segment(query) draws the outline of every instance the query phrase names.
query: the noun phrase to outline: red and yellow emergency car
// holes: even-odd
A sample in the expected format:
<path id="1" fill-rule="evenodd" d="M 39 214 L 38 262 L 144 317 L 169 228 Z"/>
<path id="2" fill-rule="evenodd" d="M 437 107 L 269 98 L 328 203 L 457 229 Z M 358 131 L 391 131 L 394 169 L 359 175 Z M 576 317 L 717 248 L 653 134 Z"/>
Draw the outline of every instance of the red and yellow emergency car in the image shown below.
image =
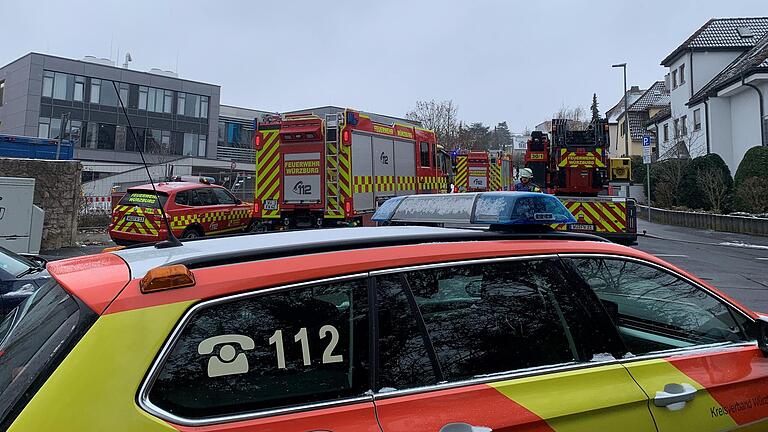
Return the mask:
<path id="1" fill-rule="evenodd" d="M 179 181 L 177 182 L 161 182 L 156 184 L 157 195 L 150 184 L 129 188 L 113 211 L 109 232 L 110 236 L 115 243 L 124 245 L 135 243 L 156 242 L 168 238 L 167 231 L 160 207 L 164 209 L 174 235 L 181 238 L 191 238 L 242 231 L 248 228 L 252 220 L 252 205 L 235 198 L 226 188 L 202 182 Z"/>
<path id="2" fill-rule="evenodd" d="M 492 225 L 491 230 L 396 226 L 284 232 L 186 241 L 176 247 L 137 246 L 114 252 L 53 262 L 47 267 L 53 279 L 0 323 L 0 429 L 16 432 L 41 431 L 334 432 L 643 431 L 681 431 L 766 430 L 768 426 L 768 367 L 765 317 L 746 308 L 702 280 L 651 255 L 585 234 L 547 231 L 536 224 L 573 223 L 574 219 L 557 199 L 547 194 L 509 193 L 422 195 L 394 198 L 381 206 L 373 219 L 390 224 L 465 220 Z"/>

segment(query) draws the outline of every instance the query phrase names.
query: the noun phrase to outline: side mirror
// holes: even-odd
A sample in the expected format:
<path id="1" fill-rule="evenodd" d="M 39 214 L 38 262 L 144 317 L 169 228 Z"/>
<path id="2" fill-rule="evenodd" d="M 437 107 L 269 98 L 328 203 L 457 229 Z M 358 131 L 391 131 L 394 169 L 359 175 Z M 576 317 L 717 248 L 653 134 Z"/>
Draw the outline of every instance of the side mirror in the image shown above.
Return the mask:
<path id="1" fill-rule="evenodd" d="M 762 316 L 756 321 L 756 334 L 759 348 L 764 356 L 768 357 L 768 317 Z"/>

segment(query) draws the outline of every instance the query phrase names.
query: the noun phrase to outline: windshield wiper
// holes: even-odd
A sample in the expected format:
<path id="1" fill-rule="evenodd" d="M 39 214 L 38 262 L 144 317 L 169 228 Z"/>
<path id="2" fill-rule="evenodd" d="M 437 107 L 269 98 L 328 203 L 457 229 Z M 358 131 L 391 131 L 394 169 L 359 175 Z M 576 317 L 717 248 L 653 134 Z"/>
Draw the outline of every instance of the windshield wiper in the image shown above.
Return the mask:
<path id="1" fill-rule="evenodd" d="M 16 278 L 18 279 L 30 274 L 36 273 L 44 270 L 46 268 L 39 266 L 35 267 L 30 267 L 17 275 Z"/>

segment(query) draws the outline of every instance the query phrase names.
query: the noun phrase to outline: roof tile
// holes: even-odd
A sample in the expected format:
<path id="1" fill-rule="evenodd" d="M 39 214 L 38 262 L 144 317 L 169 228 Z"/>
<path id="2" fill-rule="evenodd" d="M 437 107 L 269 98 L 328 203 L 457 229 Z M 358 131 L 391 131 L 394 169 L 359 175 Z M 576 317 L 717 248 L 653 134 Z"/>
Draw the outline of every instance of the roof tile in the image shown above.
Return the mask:
<path id="1" fill-rule="evenodd" d="M 711 19 L 695 32 L 685 41 L 663 60 L 661 64 L 666 66 L 683 51 L 690 49 L 750 48 L 761 38 L 768 33 L 768 17 L 747 17 L 745 18 L 725 18 Z M 743 37 L 739 29 L 748 29 L 752 37 Z"/>

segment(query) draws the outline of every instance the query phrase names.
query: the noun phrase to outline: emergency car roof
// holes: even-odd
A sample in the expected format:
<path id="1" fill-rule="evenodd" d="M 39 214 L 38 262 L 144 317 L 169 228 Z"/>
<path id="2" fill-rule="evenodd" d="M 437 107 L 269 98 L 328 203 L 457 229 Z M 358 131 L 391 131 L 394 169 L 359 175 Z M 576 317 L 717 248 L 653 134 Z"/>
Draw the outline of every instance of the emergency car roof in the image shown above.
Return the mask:
<path id="1" fill-rule="evenodd" d="M 183 246 L 157 249 L 151 246 L 124 249 L 113 253 L 124 260 L 130 268 L 131 278 L 141 278 L 151 269 L 167 265 L 184 264 L 191 268 L 270 258 L 274 257 L 317 253 L 326 251 L 436 242 L 485 240 L 505 238 L 555 238 L 563 240 L 592 240 L 600 242 L 605 240 L 591 235 L 561 232 L 521 235 L 477 230 L 412 226 L 388 226 L 386 227 L 362 227 L 280 232 L 214 238 L 183 242 Z"/>
<path id="2" fill-rule="evenodd" d="M 169 193 L 175 191 L 181 191 L 191 189 L 197 189 L 201 187 L 218 187 L 220 186 L 196 182 L 178 181 L 180 182 L 163 182 L 155 183 L 156 191 L 162 193 Z M 127 188 L 127 191 L 153 191 L 151 184 L 146 184 L 135 186 Z"/>

